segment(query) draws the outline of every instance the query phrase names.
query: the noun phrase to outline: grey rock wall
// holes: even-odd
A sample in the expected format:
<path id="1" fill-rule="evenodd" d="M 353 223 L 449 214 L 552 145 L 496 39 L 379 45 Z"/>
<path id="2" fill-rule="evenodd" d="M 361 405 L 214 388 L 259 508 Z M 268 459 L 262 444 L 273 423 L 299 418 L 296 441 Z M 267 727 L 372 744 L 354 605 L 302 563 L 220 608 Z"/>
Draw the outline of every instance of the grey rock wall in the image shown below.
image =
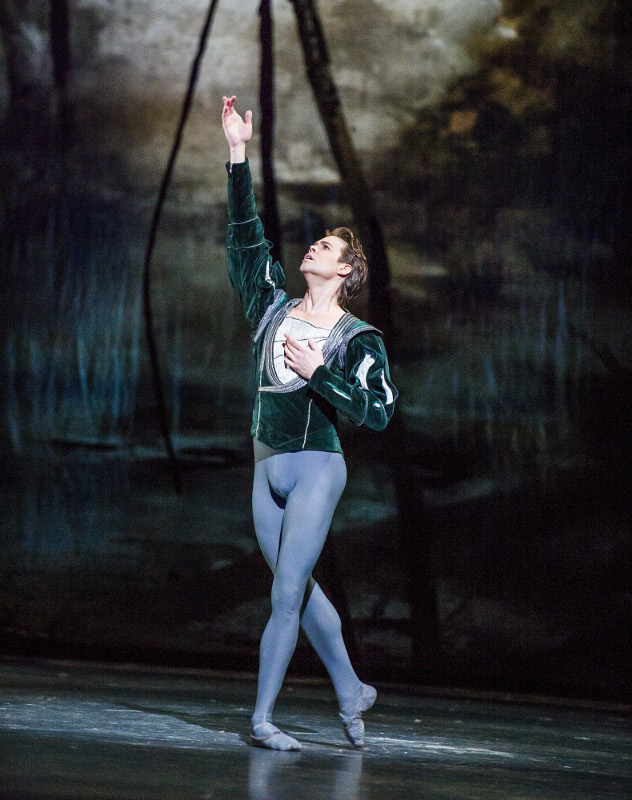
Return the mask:
<path id="1" fill-rule="evenodd" d="M 358 641 L 369 666 L 387 677 L 418 678 L 422 643 L 412 621 L 429 615 L 405 593 L 411 561 L 427 602 L 435 602 L 441 653 L 434 679 L 598 693 L 619 691 L 628 677 L 624 646 L 630 596 L 625 557 L 629 543 L 631 344 L 629 233 L 630 36 L 625 2 L 566 0 L 391 2 L 384 0 L 319 0 L 335 76 L 386 235 L 397 329 L 389 345 L 406 437 L 395 449 L 345 428 L 351 479 L 333 526 Z M 257 112 L 258 58 L 256 1 L 221 1 L 159 233 L 153 266 L 152 297 L 172 433 L 183 465 L 186 495 L 174 497 L 159 437 L 143 339 L 141 269 L 150 216 L 173 136 L 205 6 L 205 2 L 70 1 L 72 67 L 67 93 L 54 86 L 45 7 L 36 1 L 2 4 L 0 60 L 0 261 L 6 310 L 1 317 L 3 411 L 0 437 L 5 485 L 0 516 L 0 629 L 29 640 L 212 654 L 224 663 L 254 664 L 267 587 L 248 516 L 251 383 L 248 334 L 223 267 L 225 141 L 218 123 L 221 95 L 230 90 Z M 350 217 L 304 73 L 290 2 L 275 1 L 277 71 L 277 170 L 290 292 L 302 291 L 292 267 L 309 238 Z M 389 458 L 395 453 L 410 475 L 416 562 L 404 548 Z M 258 180 L 258 137 L 249 149 Z"/>
<path id="2" fill-rule="evenodd" d="M 81 149 L 95 158 L 111 150 L 122 156 L 126 178 L 114 172 L 100 178 L 141 196 L 151 195 L 165 163 L 207 4 L 191 0 L 175 4 L 164 0 L 138 0 L 107 2 L 76 0 L 70 3 L 72 64 L 71 95 L 81 133 Z M 423 107 L 441 97 L 450 81 L 476 68 L 476 59 L 468 43 L 476 36 L 497 36 L 494 26 L 500 8 L 497 0 L 470 0 L 466 2 L 377 2 L 373 0 L 329 0 L 318 4 L 331 52 L 334 72 L 357 145 L 370 161 L 371 153 L 393 143 L 403 123 Z M 225 157 L 224 139 L 217 122 L 223 92 L 237 92 L 243 107 L 253 107 L 256 113 L 259 54 L 258 35 L 258 2 L 254 0 L 225 0 L 219 4 L 196 95 L 195 107 L 184 141 L 175 178 L 174 195 L 189 206 L 204 204 L 224 190 L 217 166 Z M 277 169 L 281 181 L 336 182 L 337 176 L 306 79 L 291 3 L 279 0 L 273 4 L 276 27 L 278 129 Z M 48 88 L 52 84 L 46 19 L 35 4 L 24 4 L 17 14 L 24 74 Z M 251 151 L 256 165 L 256 142 Z"/>

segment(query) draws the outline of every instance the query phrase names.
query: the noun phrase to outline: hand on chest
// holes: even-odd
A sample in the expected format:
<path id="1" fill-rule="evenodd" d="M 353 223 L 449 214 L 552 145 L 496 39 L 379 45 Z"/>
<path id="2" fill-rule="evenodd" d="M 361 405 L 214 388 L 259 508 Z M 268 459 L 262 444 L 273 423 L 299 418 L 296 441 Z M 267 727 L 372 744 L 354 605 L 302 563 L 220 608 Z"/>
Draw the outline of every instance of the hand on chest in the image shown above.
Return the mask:
<path id="1" fill-rule="evenodd" d="M 285 356 L 286 338 L 285 334 L 289 334 L 304 347 L 308 347 L 310 339 L 318 348 L 322 349 L 330 332 L 329 328 L 317 326 L 303 319 L 287 315 L 275 333 L 273 348 L 274 353 L 273 357 L 275 373 L 282 384 L 288 383 L 296 377 L 296 372 L 287 366 Z"/>

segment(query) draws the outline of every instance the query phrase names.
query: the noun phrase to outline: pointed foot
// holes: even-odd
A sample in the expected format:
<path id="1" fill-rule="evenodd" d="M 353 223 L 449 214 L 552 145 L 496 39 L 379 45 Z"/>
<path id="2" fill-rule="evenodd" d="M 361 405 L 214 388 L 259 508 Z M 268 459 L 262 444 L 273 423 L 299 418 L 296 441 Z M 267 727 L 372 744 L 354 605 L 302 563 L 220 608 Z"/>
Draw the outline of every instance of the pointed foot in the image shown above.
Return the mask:
<path id="1" fill-rule="evenodd" d="M 362 747 L 364 743 L 364 723 L 362 719 L 362 713 L 370 709 L 376 700 L 377 692 L 375 688 L 369 685 L 363 684 L 361 693 L 352 708 L 344 712 L 340 711 L 340 716 L 342 720 L 345 734 L 350 743 L 355 747 Z"/>

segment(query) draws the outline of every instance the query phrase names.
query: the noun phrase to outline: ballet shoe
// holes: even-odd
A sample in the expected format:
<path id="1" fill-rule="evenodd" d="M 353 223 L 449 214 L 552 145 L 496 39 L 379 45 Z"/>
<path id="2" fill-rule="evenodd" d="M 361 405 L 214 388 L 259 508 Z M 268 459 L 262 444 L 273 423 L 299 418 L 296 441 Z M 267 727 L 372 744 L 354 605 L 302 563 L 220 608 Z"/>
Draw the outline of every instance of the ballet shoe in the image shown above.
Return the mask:
<path id="1" fill-rule="evenodd" d="M 298 741 L 284 733 L 274 726 L 270 726 L 274 729 L 262 736 L 256 736 L 254 730 L 250 736 L 251 743 L 255 746 L 267 749 L 281 751 L 295 751 L 303 749 Z"/>
<path id="2" fill-rule="evenodd" d="M 344 713 L 341 711 L 339 715 L 342 720 L 345 734 L 350 743 L 355 747 L 362 747 L 364 743 L 364 723 L 362 719 L 362 713 L 370 709 L 374 704 L 377 694 L 376 689 L 370 685 L 363 684 L 361 693 L 351 713 Z"/>

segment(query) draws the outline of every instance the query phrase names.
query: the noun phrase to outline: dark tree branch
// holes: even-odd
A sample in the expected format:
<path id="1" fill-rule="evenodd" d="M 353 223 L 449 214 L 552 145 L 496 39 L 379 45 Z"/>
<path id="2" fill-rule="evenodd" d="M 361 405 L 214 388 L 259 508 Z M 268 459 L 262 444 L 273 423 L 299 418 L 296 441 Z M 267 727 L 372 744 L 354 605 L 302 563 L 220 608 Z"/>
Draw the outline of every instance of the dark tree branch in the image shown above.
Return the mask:
<path id="1" fill-rule="evenodd" d="M 49 152 L 51 109 L 49 81 L 51 76 L 39 69 L 39 54 L 28 27 L 24 22 L 29 19 L 28 10 L 18 7 L 18 0 L 0 0 L 0 33 L 6 66 L 6 75 L 9 87 L 9 103 L 8 114 L 2 125 L 2 135 L 4 143 L 10 143 L 25 152 L 31 151 L 38 159 Z"/>
<path id="2" fill-rule="evenodd" d="M 275 111 L 274 102 L 274 53 L 273 20 L 270 0 L 261 0 L 259 11 L 260 16 L 261 66 L 260 78 L 261 144 L 264 209 L 264 226 L 267 236 L 276 246 L 276 257 L 282 262 L 282 233 L 279 216 L 276 183 L 273 164 Z M 346 631 L 349 650 L 354 661 L 360 662 L 360 656 L 344 584 L 339 574 L 335 544 L 329 536 L 320 559 L 321 567 L 326 577 L 326 581 Z"/>
<path id="3" fill-rule="evenodd" d="M 291 0 L 294 7 L 304 54 L 307 73 L 338 169 L 362 240 L 369 258 L 369 318 L 389 338 L 393 332 L 393 321 L 389 290 L 389 265 L 381 226 L 376 215 L 371 191 L 367 183 L 344 117 L 338 92 L 332 76 L 326 42 L 314 0 Z M 401 551 L 408 574 L 408 595 L 411 617 L 413 672 L 420 678 L 427 678 L 435 672 L 440 659 L 440 642 L 436 594 L 431 577 L 430 566 L 432 534 L 426 523 L 423 490 L 412 478 L 410 467 L 414 454 L 408 451 L 406 433 L 401 413 L 397 408 L 384 439 L 393 473 L 399 516 Z"/>
<path id="4" fill-rule="evenodd" d="M 401 411 L 397 408 L 386 432 L 386 441 L 393 478 L 398 514 L 400 547 L 407 576 L 407 594 L 410 612 L 411 636 L 412 640 L 411 661 L 413 675 L 422 681 L 432 680 L 437 673 L 441 660 L 440 630 L 436 590 L 431 570 L 433 543 L 433 532 L 428 523 L 423 485 L 419 480 L 418 471 L 410 468 L 415 464 L 416 457 L 409 447 Z"/>
<path id="5" fill-rule="evenodd" d="M 392 314 L 388 289 L 389 281 L 389 265 L 381 226 L 376 215 L 371 191 L 367 183 L 344 116 L 338 92 L 332 76 L 327 47 L 314 0 L 291 0 L 295 10 L 299 33 L 303 49 L 307 73 L 328 138 L 331 150 L 342 179 L 342 183 L 370 263 L 369 278 L 369 318 L 388 338 L 392 331 Z"/>
<path id="6" fill-rule="evenodd" d="M 71 49 L 70 45 L 68 0 L 49 0 L 50 6 L 50 47 L 53 66 L 53 74 L 57 103 L 57 118 L 58 122 L 57 135 L 58 142 L 62 149 L 69 145 L 73 137 L 71 112 L 68 94 L 69 75 L 71 70 Z"/>
<path id="7" fill-rule="evenodd" d="M 260 22 L 261 62 L 260 69 L 260 102 L 261 120 L 260 124 L 263 190 L 263 221 L 266 235 L 275 245 L 277 259 L 282 262 L 282 232 L 279 217 L 276 182 L 273 163 L 275 110 L 274 97 L 274 36 L 271 0 L 262 0 L 259 8 Z"/>
<path id="8" fill-rule="evenodd" d="M 160 428 L 172 468 L 175 489 L 179 494 L 182 490 L 180 471 L 171 439 L 164 391 L 160 368 L 158 350 L 154 332 L 153 312 L 151 301 L 151 263 L 164 203 L 173 172 L 187 119 L 191 108 L 203 55 L 205 50 L 218 0 L 211 0 L 200 35 L 198 48 L 191 67 L 189 81 L 168 163 L 162 180 L 151 224 L 145 256 L 143 274 L 143 301 L 146 335 L 156 400 L 158 407 Z"/>
<path id="9" fill-rule="evenodd" d="M 28 44 L 21 25 L 12 0 L 3 0 L 0 4 L 0 32 L 2 36 L 2 42 L 5 52 L 7 77 L 9 84 L 10 103 L 12 107 L 17 106 L 23 99 L 23 95 L 28 88 L 38 83 L 29 63 L 29 58 L 24 54 L 28 52 Z"/>

